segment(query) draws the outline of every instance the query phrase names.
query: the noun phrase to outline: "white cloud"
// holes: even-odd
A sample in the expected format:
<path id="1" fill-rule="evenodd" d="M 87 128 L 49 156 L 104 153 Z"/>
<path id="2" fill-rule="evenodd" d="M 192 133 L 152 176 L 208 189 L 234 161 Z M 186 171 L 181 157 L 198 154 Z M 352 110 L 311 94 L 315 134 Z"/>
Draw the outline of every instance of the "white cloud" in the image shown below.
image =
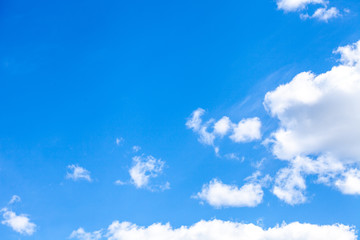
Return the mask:
<path id="1" fill-rule="evenodd" d="M 342 193 L 347 194 L 355 194 L 360 195 L 360 171 L 357 169 L 348 169 L 350 170 L 346 171 L 340 179 L 336 180 L 335 185 Z"/>
<path id="2" fill-rule="evenodd" d="M 208 145 L 213 146 L 217 155 L 219 152 L 219 148 L 213 144 L 217 137 L 223 138 L 226 134 L 231 133 L 229 138 L 233 141 L 238 143 L 241 142 L 247 142 L 261 139 L 261 123 L 259 118 L 254 118 L 242 119 L 238 124 L 234 124 L 226 115 L 216 122 L 212 118 L 203 124 L 202 117 L 205 112 L 204 109 L 199 108 L 192 113 L 190 117 L 186 122 L 186 126 L 194 132 L 198 134 L 198 141 L 204 144 Z M 212 131 L 208 130 L 212 128 Z"/>
<path id="3" fill-rule="evenodd" d="M 79 228 L 71 233 L 70 237 L 71 239 L 86 240 L 98 240 L 102 238 L 102 230 L 91 232 L 93 233 L 88 232 L 84 232 L 86 231 L 82 228 Z"/>
<path id="4" fill-rule="evenodd" d="M 10 227 L 15 231 L 21 234 L 26 235 L 32 235 L 36 230 L 36 224 L 32 223 L 27 215 L 24 214 L 18 215 L 14 212 L 6 208 L 2 208 L 0 212 L 2 212 L 4 221 L 3 219 L 1 222 L 2 224 Z"/>
<path id="5" fill-rule="evenodd" d="M 310 19 L 308 18 L 316 19 L 321 21 L 328 22 L 329 19 L 334 18 L 341 16 L 340 11 L 335 7 L 328 8 L 327 6 L 328 2 L 327 0 L 277 0 L 277 3 L 278 9 L 283 10 L 286 12 L 292 12 L 301 11 L 306 9 L 308 5 L 315 4 L 319 4 L 323 6 L 318 8 L 317 8 L 314 13 L 310 15 L 308 12 L 302 13 L 301 12 L 300 17 L 303 19 Z"/>
<path id="6" fill-rule="evenodd" d="M 14 194 L 8 204 L 10 205 L 16 203 L 16 202 L 20 202 L 21 200 L 21 198 L 19 196 L 15 195 Z"/>
<path id="7" fill-rule="evenodd" d="M 321 21 L 328 22 L 329 19 L 334 18 L 341 16 L 340 12 L 337 8 L 333 7 L 329 8 L 329 9 L 325 7 L 323 8 L 319 8 L 315 11 L 313 15 L 305 14 L 299 15 L 304 19 L 313 18 L 317 19 Z"/>
<path id="8" fill-rule="evenodd" d="M 336 52 L 341 54 L 341 63 L 327 72 L 317 76 L 309 71 L 298 74 L 291 82 L 280 86 L 275 90 L 266 94 L 264 102 L 265 107 L 271 115 L 279 120 L 280 126 L 264 143 L 271 143 L 272 151 L 277 158 L 288 161 L 290 166 L 279 171 L 273 192 L 281 199 L 291 204 L 301 203 L 306 200 L 305 192 L 306 186 L 304 178 L 306 175 L 313 174 L 318 176 L 318 182 L 337 187 L 342 192 L 348 194 L 359 194 L 360 190 L 355 186 L 359 178 L 357 167 L 360 165 L 360 130 L 359 126 L 360 118 L 360 41 L 354 44 L 339 48 Z"/>
<path id="9" fill-rule="evenodd" d="M 191 226 L 182 226 L 178 228 L 172 228 L 169 223 L 165 224 L 157 223 L 151 225 L 147 227 L 138 226 L 129 222 L 124 222 L 114 221 L 108 228 L 107 232 L 104 236 L 109 240 L 170 240 L 188 240 L 192 239 L 201 240 L 244 240 L 309 240 L 356 240 L 357 238 L 354 228 L 344 225 L 339 224 L 331 225 L 326 225 L 304 224 L 296 222 L 288 224 L 279 225 L 272 228 L 265 229 L 257 225 L 217 220 L 201 221 Z"/>
<path id="10" fill-rule="evenodd" d="M 68 171 L 66 177 L 68 179 L 72 179 L 75 181 L 82 179 L 86 180 L 87 181 L 91 182 L 92 180 L 90 176 L 90 172 L 87 170 L 77 165 L 69 165 L 67 168 L 69 169 L 69 173 Z"/>
<path id="11" fill-rule="evenodd" d="M 293 168 L 282 168 L 277 174 L 275 181 L 275 185 L 273 191 L 274 194 L 280 199 L 291 205 L 303 203 L 307 200 L 304 192 L 306 188 L 305 180 L 300 171 Z"/>
<path id="12" fill-rule="evenodd" d="M 224 207 L 254 207 L 260 204 L 262 201 L 264 193 L 263 194 L 262 186 L 268 182 L 269 180 L 268 176 L 260 180 L 258 180 L 259 175 L 260 177 L 260 172 L 256 172 L 245 180 L 249 181 L 240 188 L 234 185 L 230 185 L 224 184 L 218 179 L 214 179 L 208 184 L 204 184 L 201 192 L 197 193 L 194 197 L 195 198 L 206 202 L 210 205 L 217 208 Z"/>
<path id="13" fill-rule="evenodd" d="M 233 134 L 229 137 L 235 142 L 247 142 L 261 139 L 261 133 L 260 128 L 261 130 L 261 124 L 260 119 L 256 117 L 257 118 L 244 119 L 239 122 L 233 129 Z"/>
<path id="14" fill-rule="evenodd" d="M 219 135 L 222 136 L 226 135 L 230 130 L 232 128 L 232 124 L 230 120 L 227 116 L 224 116 L 218 121 L 214 124 L 214 133 Z"/>
<path id="15" fill-rule="evenodd" d="M 137 188 L 141 188 L 148 187 L 150 179 L 153 178 L 157 177 L 158 175 L 162 173 L 165 163 L 165 162 L 160 159 L 157 159 L 152 156 L 137 156 L 133 157 L 133 165 L 129 171 L 130 177 L 131 175 L 132 182 Z"/>
<path id="16" fill-rule="evenodd" d="M 321 4 L 323 5 L 327 3 L 327 1 L 325 0 L 277 0 L 277 5 L 279 10 L 280 9 L 286 11 L 296 11 L 304 9 L 307 5 L 312 4 Z"/>

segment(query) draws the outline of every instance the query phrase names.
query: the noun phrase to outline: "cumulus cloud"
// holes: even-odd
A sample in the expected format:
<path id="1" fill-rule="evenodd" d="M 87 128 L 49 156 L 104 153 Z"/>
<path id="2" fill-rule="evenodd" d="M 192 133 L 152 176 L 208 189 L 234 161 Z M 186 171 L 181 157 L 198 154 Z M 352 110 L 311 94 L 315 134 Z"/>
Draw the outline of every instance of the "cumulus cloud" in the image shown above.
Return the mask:
<path id="1" fill-rule="evenodd" d="M 36 224 L 32 223 L 27 215 L 23 214 L 18 215 L 14 212 L 6 208 L 4 208 L 0 210 L 0 212 L 3 216 L 3 220 L 1 222 L 2 224 L 10 227 L 15 231 L 21 234 L 26 235 L 32 235 L 36 230 Z"/>
<path id="2" fill-rule="evenodd" d="M 209 184 L 204 184 L 202 188 L 201 192 L 197 193 L 193 198 L 206 202 L 210 205 L 217 208 L 224 207 L 254 207 L 260 204 L 262 201 L 264 193 L 262 187 L 268 183 L 272 179 L 267 175 L 261 179 L 259 179 L 261 173 L 258 171 L 251 176 L 245 179 L 247 182 L 241 187 L 234 185 L 228 185 L 221 182 L 220 180 L 216 179 L 211 180 Z"/>
<path id="3" fill-rule="evenodd" d="M 132 183 L 138 188 L 144 188 L 149 186 L 150 179 L 156 177 L 163 172 L 163 167 L 164 169 L 165 162 L 160 159 L 157 159 L 150 155 L 151 156 L 145 156 L 141 155 L 143 156 L 137 156 L 133 157 L 133 166 L 130 168 L 129 173 L 131 177 Z"/>
<path id="4" fill-rule="evenodd" d="M 261 123 L 259 119 L 260 118 L 254 117 L 256 118 L 245 119 L 241 120 L 233 129 L 233 134 L 229 137 L 235 142 L 247 142 L 255 140 L 261 139 L 261 130 L 260 132 L 261 127 Z"/>
<path id="5" fill-rule="evenodd" d="M 347 194 L 355 194 L 360 195 L 360 171 L 357 169 L 350 169 L 343 173 L 342 178 L 339 179 L 335 181 L 335 185 L 342 193 Z"/>
<path id="6" fill-rule="evenodd" d="M 359 178 L 357 167 L 360 163 L 360 130 L 359 126 L 360 118 L 360 41 L 352 45 L 338 48 L 336 52 L 341 55 L 340 64 L 329 71 L 319 75 L 309 72 L 303 72 L 294 77 L 292 81 L 279 87 L 265 95 L 264 105 L 271 115 L 279 120 L 280 126 L 265 142 L 271 145 L 272 152 L 279 159 L 289 161 L 289 167 L 279 171 L 273 192 L 280 198 L 289 203 L 300 203 L 306 200 L 304 193 L 306 188 L 304 176 L 311 174 L 318 175 L 318 182 L 334 186 L 344 193 L 349 194 L 360 194 L 359 189 L 355 186 Z"/>
<path id="7" fill-rule="evenodd" d="M 214 179 L 208 184 L 203 185 L 201 192 L 197 193 L 196 198 L 206 202 L 210 205 L 217 208 L 224 207 L 254 207 L 261 203 L 263 198 L 263 194 L 262 186 L 257 183 L 248 183 L 239 188 L 238 186 L 223 184 L 219 179 Z"/>
<path id="8" fill-rule="evenodd" d="M 102 238 L 102 233 L 101 235 L 102 230 L 91 232 L 84 232 L 86 231 L 82 228 L 79 228 L 71 233 L 70 237 L 71 239 L 86 240 L 98 240 Z"/>
<path id="9" fill-rule="evenodd" d="M 90 172 L 84 168 L 73 164 L 74 165 L 70 165 L 67 167 L 69 171 L 67 172 L 66 177 L 67 179 L 71 179 L 75 181 L 83 179 L 84 180 L 91 182 L 92 180 L 90 176 Z"/>
<path id="10" fill-rule="evenodd" d="M 233 123 L 228 116 L 223 116 L 220 120 L 216 121 L 213 118 L 204 123 L 202 120 L 202 116 L 206 113 L 204 109 L 199 108 L 193 112 L 186 122 L 186 126 L 194 132 L 198 134 L 198 141 L 204 144 L 209 145 L 214 147 L 216 154 L 220 153 L 219 152 L 219 147 L 215 146 L 214 142 L 217 138 L 221 138 L 228 134 L 232 134 L 229 137 L 232 141 L 237 143 L 244 142 L 248 142 L 261 139 L 261 123 L 260 119 L 256 117 L 254 118 L 243 119 L 237 124 Z"/>
<path id="11" fill-rule="evenodd" d="M 303 224 L 297 222 L 279 225 L 272 228 L 265 229 L 257 225 L 217 220 L 201 221 L 189 227 L 185 226 L 173 229 L 170 224 L 162 224 L 158 223 L 145 227 L 140 226 L 127 222 L 114 221 L 108 228 L 107 233 L 103 235 L 109 240 L 170 240 L 188 240 L 192 239 L 201 240 L 240 240 L 244 239 L 249 240 L 321 240 L 325 239 L 330 240 L 356 240 L 357 238 L 354 228 L 342 224 L 328 225 Z"/>

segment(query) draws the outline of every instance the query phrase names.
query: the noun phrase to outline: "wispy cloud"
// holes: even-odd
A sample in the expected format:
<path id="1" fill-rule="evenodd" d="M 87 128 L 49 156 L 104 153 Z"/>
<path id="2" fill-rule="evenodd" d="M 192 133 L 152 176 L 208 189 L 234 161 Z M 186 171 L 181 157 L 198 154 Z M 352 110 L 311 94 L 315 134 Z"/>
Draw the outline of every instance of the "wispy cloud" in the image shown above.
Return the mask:
<path id="1" fill-rule="evenodd" d="M 66 168 L 68 168 L 68 173 L 67 171 L 66 177 L 67 179 L 71 179 L 75 181 L 80 180 L 85 180 L 89 182 L 93 181 L 92 180 L 90 176 L 90 172 L 84 168 L 73 164 L 74 165 L 70 165 Z"/>

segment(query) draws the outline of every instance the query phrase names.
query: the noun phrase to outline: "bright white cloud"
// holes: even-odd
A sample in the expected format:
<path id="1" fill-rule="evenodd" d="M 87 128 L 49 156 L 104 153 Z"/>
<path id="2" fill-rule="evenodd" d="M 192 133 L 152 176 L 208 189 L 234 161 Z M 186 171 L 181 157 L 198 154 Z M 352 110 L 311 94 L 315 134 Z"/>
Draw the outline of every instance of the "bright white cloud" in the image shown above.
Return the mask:
<path id="1" fill-rule="evenodd" d="M 215 179 L 206 184 L 202 187 L 202 191 L 198 193 L 195 197 L 196 198 L 206 202 L 210 205 L 217 208 L 224 207 L 254 207 L 261 203 L 263 198 L 263 193 L 262 186 L 258 183 L 248 183 L 244 185 L 240 188 L 234 185 L 228 185 L 224 184 L 219 180 Z"/>
<path id="2" fill-rule="evenodd" d="M 202 143 L 208 145 L 213 146 L 217 155 L 219 152 L 219 148 L 213 144 L 217 137 L 221 138 L 230 133 L 229 138 L 233 141 L 238 143 L 243 142 L 247 142 L 261 139 L 261 123 L 259 118 L 254 118 L 242 119 L 238 124 L 234 124 L 227 116 L 222 117 L 221 119 L 215 122 L 215 120 L 211 119 L 204 123 L 203 124 L 202 117 L 206 111 L 200 108 L 193 112 L 188 120 L 185 125 L 199 135 L 198 140 Z"/>
<path id="3" fill-rule="evenodd" d="M 277 5 L 279 10 L 280 9 L 286 11 L 296 11 L 304 9 L 307 5 L 312 4 L 323 4 L 323 5 L 327 3 L 327 0 L 277 0 Z"/>
<path id="4" fill-rule="evenodd" d="M 239 122 L 233 129 L 233 134 L 229 137 L 235 142 L 247 142 L 261 139 L 261 133 L 260 128 L 261 130 L 261 124 L 260 119 L 256 117 L 257 118 L 244 119 Z"/>
<path id="5" fill-rule="evenodd" d="M 82 167 L 81 167 L 77 165 L 70 165 L 67 167 L 69 171 L 67 173 L 66 177 L 67 179 L 71 179 L 75 181 L 83 179 L 87 181 L 91 182 L 92 180 L 90 176 L 90 172 Z"/>
<path id="6" fill-rule="evenodd" d="M 15 195 L 14 194 L 9 202 L 9 205 L 13 204 L 17 202 L 20 202 L 21 200 L 21 198 L 19 196 Z"/>
<path id="7" fill-rule="evenodd" d="M 21 234 L 26 235 L 32 235 L 36 230 L 36 224 L 32 223 L 27 215 L 24 214 L 18 215 L 14 212 L 5 208 L 4 208 L 0 210 L 0 212 L 3 216 L 3 220 L 1 222 L 2 224 L 10 227 L 15 231 Z"/>
<path id="8" fill-rule="evenodd" d="M 347 194 L 355 194 L 360 195 L 360 171 L 357 169 L 348 169 L 350 170 L 346 171 L 340 179 L 336 180 L 335 185 L 342 193 Z"/>
<path id="9" fill-rule="evenodd" d="M 318 175 L 318 182 L 337 187 L 342 192 L 348 194 L 359 194 L 360 190 L 357 184 L 360 179 L 357 168 L 360 164 L 360 103 L 360 41 L 354 44 L 339 48 L 336 52 L 341 54 L 341 64 L 324 73 L 317 76 L 309 72 L 300 73 L 290 82 L 280 86 L 275 90 L 266 94 L 264 102 L 265 107 L 273 117 L 279 118 L 280 126 L 265 142 L 271 144 L 273 154 L 278 158 L 290 162 L 289 167 L 279 171 L 273 191 L 279 198 L 291 204 L 301 203 L 306 201 L 305 191 L 306 187 L 304 176 L 311 174 Z"/>
<path id="10" fill-rule="evenodd" d="M 136 156 L 134 157 L 133 158 L 133 165 L 129 171 L 129 173 L 131 177 L 132 183 L 138 188 L 143 188 L 148 186 L 149 184 L 150 179 L 153 178 L 157 177 L 158 175 L 162 173 L 165 163 L 165 162 L 160 159 L 157 159 L 152 156 Z"/>
<path id="11" fill-rule="evenodd" d="M 214 133 L 219 135 L 222 136 L 226 135 L 230 130 L 232 128 L 232 124 L 230 120 L 227 116 L 224 116 L 218 121 L 214 124 Z"/>
<path id="12" fill-rule="evenodd" d="M 185 226 L 178 228 L 172 228 L 169 223 L 165 224 L 156 223 L 146 227 L 139 226 L 128 222 L 124 222 L 114 221 L 108 228 L 107 232 L 104 236 L 109 240 L 170 240 L 188 240 L 192 239 L 201 240 L 244 240 L 309 240 L 356 240 L 357 238 L 354 228 L 344 225 L 339 224 L 331 225 L 326 225 L 302 224 L 297 222 L 279 225 L 272 228 L 265 229 L 257 225 L 217 220 L 201 221 L 189 227 Z"/>
<path id="13" fill-rule="evenodd" d="M 86 231 L 82 228 L 79 228 L 71 233 L 70 237 L 71 239 L 86 240 L 98 240 L 102 238 L 102 233 L 101 235 L 102 230 L 92 232 L 84 232 Z"/>

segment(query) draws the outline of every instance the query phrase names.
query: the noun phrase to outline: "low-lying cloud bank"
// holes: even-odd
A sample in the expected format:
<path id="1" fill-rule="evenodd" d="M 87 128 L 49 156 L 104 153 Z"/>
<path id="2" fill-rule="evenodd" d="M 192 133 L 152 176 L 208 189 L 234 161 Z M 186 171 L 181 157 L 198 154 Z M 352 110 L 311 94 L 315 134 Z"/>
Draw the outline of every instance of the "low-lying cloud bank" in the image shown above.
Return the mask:
<path id="1" fill-rule="evenodd" d="M 209 221 L 201 221 L 189 227 L 183 226 L 179 228 L 173 228 L 168 224 L 155 223 L 147 227 L 143 227 L 127 222 L 114 221 L 108 228 L 106 232 L 100 237 L 100 230 L 92 233 L 87 233 L 80 227 L 81 234 L 77 234 L 79 230 L 74 231 L 69 238 L 81 240 L 96 240 L 100 239 L 117 240 L 182 240 L 272 240 L 356 240 L 357 238 L 354 228 L 342 224 L 326 225 L 304 224 L 297 222 L 279 225 L 272 228 L 264 229 L 253 224 L 246 224 L 227 221 L 215 220 Z"/>

